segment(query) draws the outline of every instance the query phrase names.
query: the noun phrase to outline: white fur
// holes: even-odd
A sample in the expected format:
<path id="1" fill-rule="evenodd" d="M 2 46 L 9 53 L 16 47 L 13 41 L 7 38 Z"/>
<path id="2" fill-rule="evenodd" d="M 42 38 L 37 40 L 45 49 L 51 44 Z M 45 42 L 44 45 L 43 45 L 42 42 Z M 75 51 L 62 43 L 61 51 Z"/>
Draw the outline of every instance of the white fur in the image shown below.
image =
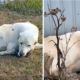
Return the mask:
<path id="1" fill-rule="evenodd" d="M 73 34 L 68 44 L 68 50 L 72 45 L 72 47 L 68 52 L 66 56 L 66 59 L 65 64 L 67 68 L 73 71 L 77 71 L 80 70 L 80 41 L 77 40 L 79 40 L 80 40 L 80 31 L 76 31 L 78 32 L 71 33 L 67 33 L 65 37 L 65 35 L 58 36 L 60 37 L 60 48 L 63 53 L 64 50 L 63 56 L 66 52 L 66 38 L 67 40 L 68 41 L 71 34 Z M 49 71 L 50 75 L 57 76 L 58 74 L 58 69 L 56 65 L 57 65 L 57 50 L 55 46 L 54 42 L 53 42 L 49 40 L 54 40 L 56 43 L 56 36 L 51 36 L 44 39 L 44 54 L 48 54 L 46 55 L 50 56 L 51 59 L 53 59 L 52 64 L 50 66 Z M 75 42 L 77 43 L 75 43 L 74 45 L 74 41 Z M 76 42 L 76 41 L 78 41 L 78 42 Z M 47 66 L 46 64 L 45 66 Z"/>
<path id="2" fill-rule="evenodd" d="M 33 24 L 29 22 L 22 22 L 18 23 L 10 24 L 5 24 L 0 26 L 0 47 L 1 49 L 0 50 L 5 47 L 6 47 L 6 51 L 2 51 L 1 50 L 0 55 L 9 54 L 14 54 L 14 52 L 15 52 L 18 47 L 19 49 L 18 56 L 23 55 L 21 56 L 26 56 L 27 54 L 30 50 L 34 50 L 36 46 L 36 44 L 34 44 L 35 42 L 38 43 L 39 32 L 38 27 L 37 27 Z M 39 46 L 39 49 L 43 47 L 41 46 Z"/>

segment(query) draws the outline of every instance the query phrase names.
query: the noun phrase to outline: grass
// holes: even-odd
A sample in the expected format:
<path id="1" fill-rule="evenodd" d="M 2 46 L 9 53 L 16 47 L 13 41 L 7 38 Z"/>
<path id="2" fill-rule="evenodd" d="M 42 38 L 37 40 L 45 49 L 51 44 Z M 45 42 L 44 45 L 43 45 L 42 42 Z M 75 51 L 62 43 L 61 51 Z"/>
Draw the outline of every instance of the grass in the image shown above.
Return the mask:
<path id="1" fill-rule="evenodd" d="M 42 13 L 42 0 L 15 0 L 13 1 L 9 1 L 9 2 L 4 4 L 3 6 L 8 9 L 12 11 L 14 11 L 20 14 L 26 15 L 30 16 L 29 15 L 37 16 L 35 15 L 41 15 Z"/>
<path id="2" fill-rule="evenodd" d="M 17 79 L 22 80 L 30 80 L 29 77 L 33 79 L 34 80 L 41 80 L 42 76 L 41 77 L 42 71 L 42 66 L 41 68 L 42 64 L 41 62 L 42 62 L 41 58 L 42 60 L 41 55 L 38 54 L 41 54 L 41 51 L 36 52 L 38 53 L 33 53 L 32 55 L 27 58 L 16 58 L 14 55 L 14 57 L 9 55 L 5 56 L 0 56 L 0 80 L 19 80 Z"/>
<path id="3" fill-rule="evenodd" d="M 0 80 L 42 80 L 42 50 L 34 50 L 30 56 L 28 57 L 18 58 L 14 56 L 10 55 L 8 55 L 0 56 Z M 32 16 L 34 15 L 29 16 L 31 15 L 27 16 L 28 15 L 22 15 L 18 13 L 17 14 L 14 10 L 14 12 L 8 9 L 3 8 L 1 9 L 0 10 L 0 25 L 8 23 L 7 24 L 11 23 L 20 22 L 22 22 L 29 21 L 38 26 L 38 27 L 40 31 L 39 42 L 42 43 L 42 15 Z"/>

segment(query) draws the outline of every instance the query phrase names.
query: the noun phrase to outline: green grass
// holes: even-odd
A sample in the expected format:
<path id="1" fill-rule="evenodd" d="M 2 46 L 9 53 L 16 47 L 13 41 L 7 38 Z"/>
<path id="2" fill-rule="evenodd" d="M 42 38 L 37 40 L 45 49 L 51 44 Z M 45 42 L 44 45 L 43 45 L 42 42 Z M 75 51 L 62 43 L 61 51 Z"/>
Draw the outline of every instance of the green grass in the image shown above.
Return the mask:
<path id="1" fill-rule="evenodd" d="M 41 15 L 42 13 L 42 0 L 24 0 L 18 1 L 20 0 L 16 0 L 12 1 L 10 3 L 10 1 L 7 3 L 3 4 L 4 7 L 12 11 L 14 11 L 20 14 L 25 15 L 33 15 L 31 16 Z"/>

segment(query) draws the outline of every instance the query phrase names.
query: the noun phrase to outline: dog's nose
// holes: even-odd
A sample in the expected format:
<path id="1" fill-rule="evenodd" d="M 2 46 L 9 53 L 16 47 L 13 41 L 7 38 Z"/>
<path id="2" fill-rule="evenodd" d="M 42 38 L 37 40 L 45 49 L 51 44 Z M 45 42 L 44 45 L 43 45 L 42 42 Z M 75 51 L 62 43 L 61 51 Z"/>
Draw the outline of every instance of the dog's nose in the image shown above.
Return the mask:
<path id="1" fill-rule="evenodd" d="M 23 51 L 22 51 L 17 55 L 19 58 L 23 56 Z"/>
<path id="2" fill-rule="evenodd" d="M 20 57 L 24 56 L 22 55 L 24 54 L 20 53 Z"/>

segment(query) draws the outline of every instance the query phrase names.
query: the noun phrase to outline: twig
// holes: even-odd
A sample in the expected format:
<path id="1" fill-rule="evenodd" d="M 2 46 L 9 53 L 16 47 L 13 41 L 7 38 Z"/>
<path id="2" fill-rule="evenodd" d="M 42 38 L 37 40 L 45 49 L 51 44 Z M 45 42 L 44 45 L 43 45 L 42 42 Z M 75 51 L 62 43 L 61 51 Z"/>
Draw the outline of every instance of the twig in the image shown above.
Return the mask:
<path id="1" fill-rule="evenodd" d="M 74 31 L 71 35 L 70 33 L 70 36 L 67 42 L 67 35 L 66 38 L 66 54 L 64 55 L 67 55 L 68 51 L 67 50 L 70 39 L 71 41 L 71 36 L 72 38 Z M 66 34 L 65 33 L 65 35 L 66 35 Z"/>
<path id="2" fill-rule="evenodd" d="M 63 52 L 64 54 L 64 51 L 62 43 L 61 43 Z"/>
<path id="3" fill-rule="evenodd" d="M 63 14 L 65 10 L 65 8 L 61 13 L 59 20 L 60 20 L 60 19 Z"/>
<path id="4" fill-rule="evenodd" d="M 61 26 L 63 22 L 62 21 L 61 24 L 58 25 Z"/>
<path id="5" fill-rule="evenodd" d="M 68 46 L 69 42 L 74 33 L 74 31 L 71 35 L 70 33 L 70 38 L 69 38 L 67 43 L 65 44 L 67 44 L 66 49 Z M 66 50 L 66 56 L 69 50 L 67 52 L 67 48 Z M 72 28 L 71 31 L 72 33 Z M 71 49 L 71 48 L 70 47 L 70 49 Z"/>
<path id="6" fill-rule="evenodd" d="M 57 23 L 58 21 L 58 17 L 59 16 L 55 15 L 57 19 Z"/>
<path id="7" fill-rule="evenodd" d="M 49 4 L 47 4 L 48 8 L 49 12 L 50 11 Z"/>
<path id="8" fill-rule="evenodd" d="M 49 42 L 53 41 L 55 45 L 56 45 L 56 44 L 54 40 L 50 40 Z"/>
<path id="9" fill-rule="evenodd" d="M 55 27 L 57 27 L 56 22 L 52 14 L 51 16 L 55 25 Z M 47 4 L 49 12 L 50 12 L 49 4 Z"/>
<path id="10" fill-rule="evenodd" d="M 67 45 L 68 47 L 67 42 L 67 37 L 65 33 L 66 43 L 66 50 L 65 56 L 66 58 L 67 49 Z"/>
<path id="11" fill-rule="evenodd" d="M 74 34 L 70 34 L 70 38 L 69 38 L 67 43 L 69 43 L 70 40 L 73 35 Z"/>
<path id="12" fill-rule="evenodd" d="M 54 22 L 56 29 L 57 27 L 54 17 L 52 16 L 54 15 L 51 15 L 52 19 Z"/>
<path id="13" fill-rule="evenodd" d="M 79 41 L 80 41 L 80 40 L 78 40 L 77 41 L 73 43 L 74 44 L 68 49 L 67 53 L 73 46 L 74 45 Z"/>

